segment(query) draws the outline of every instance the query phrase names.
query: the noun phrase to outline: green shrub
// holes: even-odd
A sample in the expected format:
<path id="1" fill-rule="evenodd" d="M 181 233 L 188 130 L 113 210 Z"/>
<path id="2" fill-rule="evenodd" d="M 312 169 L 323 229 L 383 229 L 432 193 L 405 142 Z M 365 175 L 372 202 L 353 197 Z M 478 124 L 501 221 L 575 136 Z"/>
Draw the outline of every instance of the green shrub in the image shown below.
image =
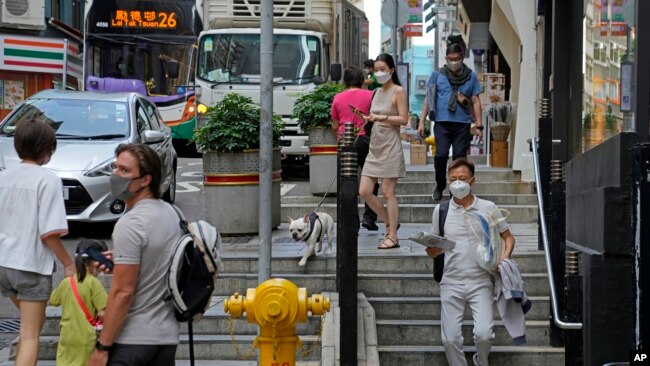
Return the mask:
<path id="1" fill-rule="evenodd" d="M 200 151 L 237 152 L 249 149 L 259 149 L 260 107 L 252 102 L 251 98 L 234 93 L 226 94 L 222 101 L 207 110 L 208 122 L 203 126 L 195 130 L 193 140 Z M 274 114 L 272 123 L 273 135 L 273 146 L 278 148 L 281 132 L 284 124 L 279 115 Z"/>
<path id="2" fill-rule="evenodd" d="M 297 99 L 293 109 L 293 117 L 297 119 L 299 127 L 304 131 L 314 127 L 320 127 L 331 128 L 332 126 L 330 114 L 331 106 L 335 95 L 344 90 L 343 84 L 321 84 L 309 93 L 304 94 Z"/>

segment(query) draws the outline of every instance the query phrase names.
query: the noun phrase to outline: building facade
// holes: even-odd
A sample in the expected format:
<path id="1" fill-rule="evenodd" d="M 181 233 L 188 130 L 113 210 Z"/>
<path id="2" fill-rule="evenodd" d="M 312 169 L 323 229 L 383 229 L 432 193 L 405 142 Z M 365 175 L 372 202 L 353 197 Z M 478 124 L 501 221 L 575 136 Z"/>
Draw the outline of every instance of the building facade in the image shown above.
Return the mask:
<path id="1" fill-rule="evenodd" d="M 4 117 L 21 101 L 40 90 L 65 87 L 71 89 L 79 89 L 82 78 L 82 59 L 81 54 L 83 14 L 83 2 L 78 0 L 9 0 L 2 2 L 0 12 L 0 95 L 0 117 Z M 65 72 L 67 77 L 63 78 Z"/>

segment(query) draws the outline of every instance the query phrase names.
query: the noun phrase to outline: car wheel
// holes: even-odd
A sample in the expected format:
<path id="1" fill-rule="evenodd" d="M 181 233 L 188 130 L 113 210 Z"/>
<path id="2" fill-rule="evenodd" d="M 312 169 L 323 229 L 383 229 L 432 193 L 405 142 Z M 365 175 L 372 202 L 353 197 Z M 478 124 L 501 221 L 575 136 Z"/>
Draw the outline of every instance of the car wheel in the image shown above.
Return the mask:
<path id="1" fill-rule="evenodd" d="M 162 199 L 170 203 L 174 203 L 176 194 L 176 168 L 173 168 L 173 173 L 171 177 L 170 182 L 168 189 L 164 194 Z"/>

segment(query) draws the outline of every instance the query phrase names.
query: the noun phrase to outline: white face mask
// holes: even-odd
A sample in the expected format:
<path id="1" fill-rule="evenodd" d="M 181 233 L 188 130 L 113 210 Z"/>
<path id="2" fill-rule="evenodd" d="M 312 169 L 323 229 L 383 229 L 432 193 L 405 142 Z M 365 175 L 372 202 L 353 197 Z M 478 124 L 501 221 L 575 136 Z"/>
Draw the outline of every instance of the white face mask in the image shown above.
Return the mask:
<path id="1" fill-rule="evenodd" d="M 457 198 L 462 199 L 466 197 L 470 194 L 471 190 L 471 187 L 468 182 L 467 182 L 460 180 L 456 180 L 451 183 L 449 187 L 449 190 L 452 195 Z"/>
<path id="2" fill-rule="evenodd" d="M 388 72 L 380 71 L 378 71 L 374 73 L 374 75 L 378 83 L 383 85 L 391 79 L 391 74 Z"/>

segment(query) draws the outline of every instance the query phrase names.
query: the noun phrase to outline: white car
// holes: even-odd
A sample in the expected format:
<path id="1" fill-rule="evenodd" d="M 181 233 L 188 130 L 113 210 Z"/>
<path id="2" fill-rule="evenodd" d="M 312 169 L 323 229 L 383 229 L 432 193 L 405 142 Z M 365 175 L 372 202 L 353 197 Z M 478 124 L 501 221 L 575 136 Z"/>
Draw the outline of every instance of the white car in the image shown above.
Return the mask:
<path id="1" fill-rule="evenodd" d="M 13 110 L 0 124 L 0 168 L 9 168 L 20 161 L 14 148 L 13 136 L 17 123 L 24 120 L 40 119 L 47 122 L 55 129 L 57 138 L 57 149 L 50 162 L 43 167 L 50 169 L 62 179 L 67 218 L 71 221 L 115 221 L 122 215 L 125 209 L 124 201 L 113 199 L 110 192 L 109 180 L 115 161 L 115 149 L 121 143 L 145 143 L 158 153 L 163 166 L 163 178 L 161 184 L 161 191 L 165 200 L 172 203 L 175 199 L 177 155 L 172 145 L 171 130 L 163 123 L 156 106 L 138 93 L 104 93 L 46 90 L 31 96 Z"/>

